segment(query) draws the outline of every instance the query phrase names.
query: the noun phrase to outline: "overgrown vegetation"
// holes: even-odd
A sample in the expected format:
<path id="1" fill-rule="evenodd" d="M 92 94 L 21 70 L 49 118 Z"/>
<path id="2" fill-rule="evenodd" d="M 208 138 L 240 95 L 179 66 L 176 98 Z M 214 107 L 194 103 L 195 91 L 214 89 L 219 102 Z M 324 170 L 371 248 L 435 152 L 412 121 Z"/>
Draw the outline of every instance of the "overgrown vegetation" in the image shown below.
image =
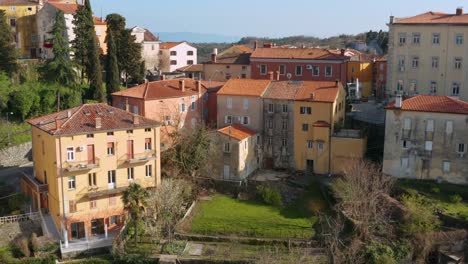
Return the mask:
<path id="1" fill-rule="evenodd" d="M 273 188 L 272 187 L 259 185 L 258 187 L 257 185 L 257 193 L 260 198 L 265 204 L 280 207 L 282 204 L 282 200 L 281 193 L 277 190 Z"/>

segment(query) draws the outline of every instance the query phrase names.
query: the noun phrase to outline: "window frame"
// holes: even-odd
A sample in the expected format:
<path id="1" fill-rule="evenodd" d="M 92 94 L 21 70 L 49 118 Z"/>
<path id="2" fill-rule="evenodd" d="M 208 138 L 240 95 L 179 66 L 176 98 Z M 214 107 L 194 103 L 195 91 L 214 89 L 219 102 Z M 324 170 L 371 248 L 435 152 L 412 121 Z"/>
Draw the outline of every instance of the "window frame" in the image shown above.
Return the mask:
<path id="1" fill-rule="evenodd" d="M 268 69 L 267 65 L 265 64 L 260 64 L 260 75 L 267 75 Z"/>
<path id="2" fill-rule="evenodd" d="M 149 164 L 145 165 L 145 177 L 149 178 L 152 177 L 152 164 Z"/>
<path id="3" fill-rule="evenodd" d="M 69 191 L 76 190 L 76 176 L 69 176 L 68 179 L 68 189 Z"/>

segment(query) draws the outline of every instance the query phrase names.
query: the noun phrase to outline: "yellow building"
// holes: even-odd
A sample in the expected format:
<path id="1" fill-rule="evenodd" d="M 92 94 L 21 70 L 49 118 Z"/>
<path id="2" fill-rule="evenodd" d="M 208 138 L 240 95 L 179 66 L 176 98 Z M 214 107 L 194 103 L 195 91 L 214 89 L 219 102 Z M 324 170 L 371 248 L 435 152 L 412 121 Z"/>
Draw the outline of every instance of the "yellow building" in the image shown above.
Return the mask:
<path id="1" fill-rule="evenodd" d="M 4 10 L 7 18 L 7 22 L 11 27 L 15 42 L 18 49 L 20 58 L 36 58 L 37 56 L 38 41 L 36 21 L 35 15 L 38 10 L 38 2 L 30 0 L 14 0 L 10 1 L 0 1 L 0 10 Z"/>
<path id="2" fill-rule="evenodd" d="M 365 150 L 365 140 L 358 131 L 350 130 L 344 133 L 337 128 L 343 124 L 345 116 L 345 99 L 346 93 L 340 82 L 304 82 L 303 86 L 300 88 L 295 97 L 294 106 L 294 151 L 295 167 L 297 170 L 306 171 L 310 173 L 325 174 L 332 174 L 341 173 L 342 167 L 338 164 L 344 160 L 355 158 L 363 158 Z"/>
<path id="3" fill-rule="evenodd" d="M 57 227 L 62 233 L 63 239 L 79 239 L 89 235 L 104 234 L 106 230 L 118 229 L 122 223 L 121 216 L 125 213 L 120 195 L 133 181 L 147 188 L 152 188 L 160 185 L 160 130 L 158 122 L 103 104 L 87 104 L 30 120 L 27 120 L 32 127 L 32 135 L 34 170 L 34 176 L 25 176 L 20 184 L 25 193 L 31 196 L 35 209 L 45 209 L 49 211 Z"/>
<path id="4" fill-rule="evenodd" d="M 368 97 L 372 96 L 373 66 L 373 58 L 372 56 L 353 49 L 348 49 L 345 51 L 345 55 L 350 57 L 350 59 L 347 63 L 347 77 L 348 83 L 356 85 L 357 82 L 359 82 L 361 97 Z"/>

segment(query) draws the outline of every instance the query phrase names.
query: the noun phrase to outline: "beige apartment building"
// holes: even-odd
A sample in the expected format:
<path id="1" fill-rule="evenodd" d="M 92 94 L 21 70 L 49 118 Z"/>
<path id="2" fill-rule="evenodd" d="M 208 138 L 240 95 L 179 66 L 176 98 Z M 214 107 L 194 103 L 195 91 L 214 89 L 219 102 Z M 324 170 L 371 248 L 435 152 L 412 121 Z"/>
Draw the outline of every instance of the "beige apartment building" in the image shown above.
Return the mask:
<path id="1" fill-rule="evenodd" d="M 390 17 L 389 30 L 389 50 L 386 92 L 390 97 L 398 94 L 407 95 L 426 94 L 452 96 L 464 100 L 468 100 L 468 75 L 464 74 L 468 71 L 468 55 L 467 51 L 468 31 L 468 14 L 464 14 L 462 8 L 457 8 L 455 14 L 449 14 L 438 12 L 429 12 L 412 17 L 402 18 Z"/>
<path id="2" fill-rule="evenodd" d="M 468 132 L 468 103 L 446 96 L 419 95 L 403 101 L 399 95 L 396 102 L 386 107 L 386 125 L 384 151 L 383 172 L 394 177 L 403 178 L 442 180 L 458 184 L 468 184 Z"/>
<path id="3" fill-rule="evenodd" d="M 32 136 L 34 168 L 34 175 L 23 177 L 21 184 L 22 190 L 31 197 L 35 208 L 49 211 L 64 241 L 79 239 L 95 235 L 100 235 L 119 228 L 123 223 L 121 216 L 125 214 L 124 206 L 121 200 L 122 193 L 133 181 L 146 188 L 154 188 L 160 184 L 160 123 L 105 104 L 86 104 L 77 107 L 28 120 L 32 128 Z"/>

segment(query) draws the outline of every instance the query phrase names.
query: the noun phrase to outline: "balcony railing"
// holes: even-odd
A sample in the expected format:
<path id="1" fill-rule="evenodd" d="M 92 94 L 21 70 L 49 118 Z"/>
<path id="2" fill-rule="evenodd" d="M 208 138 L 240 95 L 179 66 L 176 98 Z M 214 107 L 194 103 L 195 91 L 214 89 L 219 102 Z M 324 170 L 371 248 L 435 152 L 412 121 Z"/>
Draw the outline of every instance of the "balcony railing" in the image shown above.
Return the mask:
<path id="1" fill-rule="evenodd" d="M 147 150 L 146 152 L 130 155 L 131 154 L 126 154 L 119 159 L 119 161 L 124 162 L 131 164 L 138 163 L 146 162 L 151 160 L 155 160 L 156 158 L 156 151 L 154 150 Z"/>
<path id="2" fill-rule="evenodd" d="M 70 172 L 83 171 L 94 169 L 99 167 L 99 160 L 98 158 L 94 158 L 94 160 L 76 161 L 66 161 L 64 164 L 64 169 Z"/>

